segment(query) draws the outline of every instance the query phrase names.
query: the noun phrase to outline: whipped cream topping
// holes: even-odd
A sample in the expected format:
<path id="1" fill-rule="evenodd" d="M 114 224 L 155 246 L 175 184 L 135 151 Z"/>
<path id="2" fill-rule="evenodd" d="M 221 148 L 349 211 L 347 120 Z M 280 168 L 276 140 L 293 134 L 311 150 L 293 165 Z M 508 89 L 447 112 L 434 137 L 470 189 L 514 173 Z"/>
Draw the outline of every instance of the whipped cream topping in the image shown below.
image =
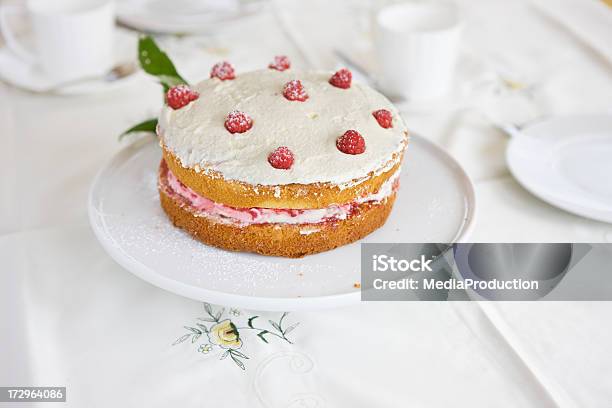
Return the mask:
<path id="1" fill-rule="evenodd" d="M 178 180 L 171 170 L 166 170 L 166 180 L 159 181 L 166 187 L 166 192 L 185 203 L 196 216 L 203 216 L 216 218 L 218 222 L 225 222 L 242 225 L 274 223 L 295 224 L 315 224 L 335 220 L 343 220 L 349 217 L 355 209 L 357 205 L 368 202 L 377 203 L 386 199 L 398 186 L 399 171 L 392 175 L 381 187 L 377 193 L 364 197 L 360 197 L 352 203 L 341 205 L 335 205 L 319 209 L 281 209 L 259 208 L 236 208 L 217 203 L 207 198 L 201 196 Z"/>
<path id="2" fill-rule="evenodd" d="M 180 161 L 183 166 L 206 172 L 211 170 L 222 175 L 225 179 L 263 185 L 306 184 L 321 182 L 341 185 L 366 178 L 368 173 L 393 166 L 392 156 L 402 151 L 406 142 L 406 127 L 394 106 L 383 96 L 369 87 L 355 82 L 349 89 L 340 89 L 329 84 L 330 72 L 279 71 L 268 69 L 236 75 L 236 79 L 224 81 L 215 78 L 206 80 L 193 87 L 200 95 L 199 99 L 178 110 L 164 106 L 159 119 L 159 132 L 162 142 Z M 344 154 L 335 147 L 336 139 L 349 129 L 357 130 L 365 139 L 366 151 L 359 155 Z M 230 134 L 224 127 L 225 117 L 233 110 L 245 111 L 253 120 L 253 127 L 245 133 Z M 280 146 L 287 146 L 296 157 L 290 170 L 275 169 L 267 161 L 268 154 Z M 282 94 L 284 84 L 295 79 L 300 79 L 310 98 L 303 102 L 287 100 Z M 393 113 L 393 128 L 383 129 L 371 113 L 379 109 L 387 109 Z"/>

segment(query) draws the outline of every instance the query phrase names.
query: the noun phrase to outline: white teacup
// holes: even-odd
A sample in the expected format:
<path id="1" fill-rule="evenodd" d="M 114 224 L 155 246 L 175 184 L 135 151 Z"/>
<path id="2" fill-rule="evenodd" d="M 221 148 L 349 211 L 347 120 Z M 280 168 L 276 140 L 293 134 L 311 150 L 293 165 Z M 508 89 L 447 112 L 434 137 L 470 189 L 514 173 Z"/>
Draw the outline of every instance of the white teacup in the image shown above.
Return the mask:
<path id="1" fill-rule="evenodd" d="M 19 58 L 27 63 L 38 65 L 47 76 L 56 81 L 65 81 L 102 74 L 108 70 L 112 64 L 112 53 L 114 18 L 114 3 L 110 0 L 27 0 L 23 6 L 9 5 L 0 7 L 0 28 L 8 48 Z M 19 43 L 10 26 L 9 17 L 15 15 L 28 15 L 31 25 L 35 49 L 31 50 Z"/>
<path id="2" fill-rule="evenodd" d="M 381 64 L 380 81 L 383 88 L 387 93 L 413 100 L 429 100 L 436 99 L 448 93 L 452 84 L 459 46 L 460 34 L 462 26 L 459 10 L 452 2 L 441 1 L 407 1 L 384 7 L 376 12 L 374 24 L 375 45 Z"/>

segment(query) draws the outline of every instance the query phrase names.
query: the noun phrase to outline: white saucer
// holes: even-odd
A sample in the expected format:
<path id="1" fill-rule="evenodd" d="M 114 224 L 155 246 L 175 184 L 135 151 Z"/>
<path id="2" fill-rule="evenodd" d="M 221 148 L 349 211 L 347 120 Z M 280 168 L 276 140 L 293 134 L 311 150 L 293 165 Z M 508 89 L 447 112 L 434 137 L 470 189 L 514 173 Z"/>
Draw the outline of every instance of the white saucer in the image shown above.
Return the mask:
<path id="1" fill-rule="evenodd" d="M 255 14 L 262 8 L 264 1 L 260 0 L 241 1 L 237 0 L 175 0 L 171 2 L 164 0 L 124 0 L 117 3 L 117 19 L 126 26 L 140 31 L 167 34 L 200 34 L 214 32 L 221 25 Z"/>
<path id="2" fill-rule="evenodd" d="M 537 122 L 521 131 L 520 135 L 514 136 L 509 144 L 506 156 L 509 168 L 516 179 L 528 190 L 543 200 L 566 211 L 597 220 L 612 223 L 612 115 L 585 115 L 563 117 Z"/>
<path id="3" fill-rule="evenodd" d="M 283 311 L 327 308 L 360 302 L 360 291 L 354 285 L 360 281 L 360 244 L 356 243 L 300 259 L 288 259 L 225 251 L 202 244 L 172 225 L 160 207 L 157 189 L 157 171 L 161 155 L 158 144 L 150 137 L 124 149 L 99 173 L 91 188 L 89 200 L 90 223 L 98 239 L 109 254 L 121 265 L 139 277 L 161 288 L 197 300 L 249 309 Z M 474 223 L 475 199 L 472 183 L 459 165 L 449 156 L 433 144 L 417 136 L 411 136 L 401 177 L 401 188 L 392 213 L 385 225 L 360 242 L 451 242 L 465 239 Z"/>
<path id="4" fill-rule="evenodd" d="M 6 47 L 0 47 L 0 80 L 20 88 L 37 93 L 44 92 L 56 86 L 57 82 L 47 76 L 37 67 L 19 59 Z M 130 83 L 143 74 L 139 69 L 134 73 L 118 80 L 111 82 L 106 82 L 102 80 L 96 80 L 86 81 L 59 88 L 52 93 L 62 95 L 80 95 L 98 93 L 114 90 Z M 137 48 L 137 36 L 125 30 L 116 30 L 115 53 L 113 65 L 134 60 Z"/>

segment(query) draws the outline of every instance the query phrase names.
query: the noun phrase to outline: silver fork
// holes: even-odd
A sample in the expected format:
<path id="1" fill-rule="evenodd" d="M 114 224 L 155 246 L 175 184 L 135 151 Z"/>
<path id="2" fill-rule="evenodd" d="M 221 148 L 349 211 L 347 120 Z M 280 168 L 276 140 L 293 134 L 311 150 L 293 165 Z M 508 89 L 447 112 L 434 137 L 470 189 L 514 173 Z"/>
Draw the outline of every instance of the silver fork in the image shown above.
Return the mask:
<path id="1" fill-rule="evenodd" d="M 93 81 L 102 81 L 106 83 L 111 83 L 132 75 L 138 70 L 138 63 L 131 61 L 120 63 L 114 66 L 108 71 L 101 75 L 90 76 L 67 81 L 62 82 L 54 85 L 41 91 L 43 93 L 55 93 L 63 88 Z"/>

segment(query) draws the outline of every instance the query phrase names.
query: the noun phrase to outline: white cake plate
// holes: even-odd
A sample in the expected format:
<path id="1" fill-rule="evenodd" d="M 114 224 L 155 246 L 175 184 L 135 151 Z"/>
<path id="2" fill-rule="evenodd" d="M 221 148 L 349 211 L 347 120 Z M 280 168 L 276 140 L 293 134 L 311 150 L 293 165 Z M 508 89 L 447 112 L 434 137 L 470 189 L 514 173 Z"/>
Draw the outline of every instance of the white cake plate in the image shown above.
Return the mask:
<path id="1" fill-rule="evenodd" d="M 510 141 L 506 157 L 509 168 L 516 179 L 528 190 L 543 200 L 555 206 L 578 215 L 612 224 L 612 183 L 610 179 L 612 172 L 612 115 L 601 114 L 557 117 L 539 121 L 525 128 Z"/>
<path id="2" fill-rule="evenodd" d="M 144 280 L 174 293 L 198 300 L 248 309 L 278 311 L 307 310 L 335 307 L 360 302 L 360 290 L 355 286 L 360 280 L 360 246 L 358 242 L 326 252 L 297 259 L 268 257 L 247 253 L 235 253 L 204 245 L 173 226 L 160 207 L 157 190 L 157 172 L 161 154 L 158 144 L 151 138 L 138 141 L 120 152 L 100 171 L 91 188 L 89 200 L 89 215 L 92 228 L 106 251 L 122 266 Z M 447 154 L 430 142 L 418 136 L 412 136 L 405 157 L 399 194 L 392 212 L 385 225 L 359 242 L 452 242 L 465 239 L 474 223 L 475 211 L 475 197 L 472 183 L 459 165 Z"/>

